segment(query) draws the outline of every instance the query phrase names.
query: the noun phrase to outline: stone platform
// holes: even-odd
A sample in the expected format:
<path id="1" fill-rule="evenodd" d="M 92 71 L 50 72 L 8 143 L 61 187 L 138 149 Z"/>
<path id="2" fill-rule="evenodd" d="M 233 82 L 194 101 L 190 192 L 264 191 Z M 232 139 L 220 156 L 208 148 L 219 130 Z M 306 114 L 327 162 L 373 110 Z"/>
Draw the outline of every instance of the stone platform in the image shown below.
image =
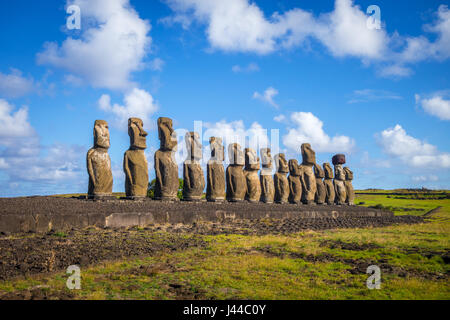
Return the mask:
<path id="1" fill-rule="evenodd" d="M 232 203 L 186 202 L 182 201 L 174 202 L 166 202 L 147 199 L 143 201 L 121 200 L 94 201 L 71 198 L 52 197 L 25 197 L 21 198 L 0 198 L 0 233 L 36 232 L 61 231 L 92 226 L 103 228 L 114 228 L 138 226 L 142 227 L 155 224 L 191 224 L 195 222 L 219 222 L 268 218 L 272 219 L 295 218 L 334 218 L 393 217 L 393 212 L 384 211 L 357 206 L 300 205 L 288 204 L 240 203 Z"/>

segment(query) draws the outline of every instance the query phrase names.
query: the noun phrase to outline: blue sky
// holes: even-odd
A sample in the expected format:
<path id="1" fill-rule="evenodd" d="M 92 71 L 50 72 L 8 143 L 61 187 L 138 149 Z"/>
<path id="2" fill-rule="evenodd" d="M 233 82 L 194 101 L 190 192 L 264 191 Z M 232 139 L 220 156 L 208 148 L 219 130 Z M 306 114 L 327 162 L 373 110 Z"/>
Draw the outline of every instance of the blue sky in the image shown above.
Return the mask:
<path id="1" fill-rule="evenodd" d="M 354 170 L 356 188 L 390 188 L 411 187 L 450 188 L 450 58 L 450 12 L 444 1 L 399 1 L 301 0 L 294 1 L 242 0 L 217 1 L 203 0 L 120 0 L 28 1 L 0 2 L 1 49 L 0 54 L 0 196 L 86 192 L 88 180 L 85 165 L 86 152 L 92 145 L 92 130 L 95 119 L 104 119 L 110 123 L 111 147 L 109 151 L 112 161 L 115 191 L 123 191 L 122 157 L 129 144 L 125 120 L 131 116 L 141 117 L 149 134 L 147 153 L 150 177 L 154 177 L 152 155 L 158 147 L 156 120 L 160 115 L 172 118 L 180 140 L 178 161 L 183 159 L 183 132 L 194 129 L 194 121 L 202 121 L 202 137 L 207 161 L 209 135 L 224 135 L 229 143 L 233 136 L 256 138 L 247 142 L 256 149 L 269 143 L 275 151 L 286 153 L 287 158 L 301 158 L 299 151 L 301 143 L 310 142 L 320 163 L 329 162 L 334 153 L 346 153 L 348 166 Z M 70 4 L 80 7 L 81 29 L 68 29 L 66 9 Z M 381 21 L 379 29 L 368 26 L 366 9 L 372 4 L 380 7 Z M 270 134 L 272 129 L 279 130 L 278 138 Z"/>

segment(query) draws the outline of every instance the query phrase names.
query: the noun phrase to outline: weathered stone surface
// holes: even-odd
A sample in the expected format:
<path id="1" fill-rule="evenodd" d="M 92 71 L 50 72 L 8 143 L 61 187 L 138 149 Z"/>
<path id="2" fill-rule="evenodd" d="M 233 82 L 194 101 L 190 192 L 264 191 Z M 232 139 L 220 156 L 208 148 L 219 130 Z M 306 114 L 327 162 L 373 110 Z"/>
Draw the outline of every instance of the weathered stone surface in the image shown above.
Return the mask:
<path id="1" fill-rule="evenodd" d="M 324 183 L 326 191 L 326 203 L 329 205 L 333 205 L 335 200 L 335 190 L 334 186 L 333 181 L 334 176 L 333 171 L 329 163 L 325 163 L 324 162 L 323 167 L 325 174 L 325 176 Z"/>
<path id="2" fill-rule="evenodd" d="M 302 163 L 304 165 L 311 166 L 311 167 L 315 165 L 316 163 L 316 158 L 315 153 L 311 147 L 312 146 L 308 143 L 305 143 L 301 145 Z"/>
<path id="3" fill-rule="evenodd" d="M 202 147 L 199 134 L 196 132 L 188 132 L 185 137 L 186 146 L 188 155 L 183 165 L 183 177 L 184 181 L 183 188 L 183 200 L 188 201 L 197 201 L 201 200 L 205 186 L 204 174 L 200 162 L 202 158 Z"/>
<path id="4" fill-rule="evenodd" d="M 315 194 L 316 194 L 317 186 L 314 172 L 312 167 L 315 165 L 316 158 L 315 157 L 315 153 L 312 149 L 310 143 L 305 143 L 301 145 L 302 163 L 301 167 L 303 176 L 302 183 L 302 202 L 305 204 L 314 204 Z"/>
<path id="5" fill-rule="evenodd" d="M 346 176 L 345 184 L 346 192 L 346 203 L 349 205 L 354 205 L 354 200 L 355 196 L 354 189 L 352 183 L 353 177 L 353 173 L 348 167 L 344 167 L 344 171 Z"/>
<path id="6" fill-rule="evenodd" d="M 289 183 L 286 175 L 289 171 L 288 164 L 284 154 L 280 153 L 275 156 L 275 162 L 277 170 L 274 176 L 274 180 L 275 194 L 274 201 L 277 203 L 287 203 L 289 198 Z"/>
<path id="7" fill-rule="evenodd" d="M 224 159 L 224 147 L 222 143 L 222 139 L 217 137 L 211 137 L 209 141 L 210 143 L 211 157 L 207 165 L 207 186 L 206 197 L 208 201 L 212 202 L 225 200 L 225 172 L 223 163 Z"/>
<path id="8" fill-rule="evenodd" d="M 326 191 L 323 179 L 325 175 L 324 171 L 321 166 L 316 164 L 315 166 L 314 164 L 314 171 L 316 180 L 316 184 L 317 188 L 315 198 L 315 202 L 320 205 L 325 203 L 326 195 Z"/>
<path id="9" fill-rule="evenodd" d="M 244 175 L 246 179 L 246 194 L 245 199 L 251 202 L 259 202 L 261 195 L 261 186 L 260 181 L 258 176 L 258 172 L 260 168 L 260 160 L 256 153 L 256 151 L 250 148 L 245 148 L 245 162 Z"/>
<path id="10" fill-rule="evenodd" d="M 160 117 L 158 120 L 158 135 L 160 142 L 160 149 L 155 152 L 154 159 L 154 164 L 156 177 L 155 190 L 155 199 L 160 200 L 178 200 L 177 195 L 179 186 L 178 171 L 178 167 L 175 160 L 175 154 L 177 143 L 176 135 L 173 129 L 172 120 L 169 118 Z"/>
<path id="11" fill-rule="evenodd" d="M 334 184 L 336 197 L 335 198 L 335 203 L 339 205 L 341 205 L 345 204 L 346 198 L 347 197 L 346 192 L 345 181 L 346 179 L 344 170 L 341 164 L 338 164 L 334 166 L 335 172 Z"/>
<path id="12" fill-rule="evenodd" d="M 261 148 L 260 151 L 262 166 L 260 173 L 261 197 L 261 201 L 265 203 L 273 203 L 274 199 L 275 191 L 273 178 L 272 174 L 273 167 L 273 163 L 271 153 L 271 148 Z"/>
<path id="13" fill-rule="evenodd" d="M 245 163 L 244 153 L 242 152 L 241 147 L 238 143 L 234 143 L 229 145 L 228 150 L 229 159 L 230 163 L 226 171 L 226 183 L 227 181 L 226 196 L 227 200 L 233 202 L 243 201 L 245 197 L 246 191 L 246 181 L 243 170 L 243 167 Z"/>
<path id="14" fill-rule="evenodd" d="M 345 156 L 344 154 L 337 154 L 332 157 L 332 164 L 335 165 L 340 164 L 342 165 L 346 163 Z"/>
<path id="15" fill-rule="evenodd" d="M 290 203 L 298 204 L 301 203 L 302 189 L 301 174 L 301 169 L 296 159 L 290 159 L 289 162 L 289 174 L 288 178 L 289 186 L 289 199 L 288 199 Z"/>
<path id="16" fill-rule="evenodd" d="M 124 156 L 123 167 L 125 174 L 125 188 L 126 196 L 130 198 L 135 198 L 146 197 L 147 193 L 149 179 L 148 176 L 148 163 L 144 153 L 146 146 L 146 140 L 147 132 L 144 131 L 142 120 L 137 118 L 130 118 L 128 121 L 128 133 L 130 137 L 130 148 L 125 152 Z"/>
<path id="17" fill-rule="evenodd" d="M 96 120 L 94 124 L 94 147 L 89 150 L 86 157 L 87 163 L 87 169 L 89 177 L 88 192 L 88 198 L 111 196 L 112 195 L 113 179 L 111 168 L 111 161 L 108 152 L 110 145 L 110 138 L 108 124 L 105 120 Z"/>

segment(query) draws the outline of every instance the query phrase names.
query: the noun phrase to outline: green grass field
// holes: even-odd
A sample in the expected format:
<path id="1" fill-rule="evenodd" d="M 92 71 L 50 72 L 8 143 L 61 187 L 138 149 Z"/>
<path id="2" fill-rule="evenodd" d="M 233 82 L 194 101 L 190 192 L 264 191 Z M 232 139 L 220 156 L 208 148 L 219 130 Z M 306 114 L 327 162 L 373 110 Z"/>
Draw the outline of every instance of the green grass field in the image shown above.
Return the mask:
<path id="1" fill-rule="evenodd" d="M 390 195 L 380 195 L 375 192 L 369 195 L 357 195 L 355 203 L 370 206 L 379 205 L 390 208 L 397 214 L 423 215 L 433 209 L 441 207 L 426 218 L 426 223 L 411 225 L 402 225 L 380 228 L 330 230 L 317 232 L 309 231 L 287 236 L 272 235 L 258 236 L 225 235 L 203 236 L 208 245 L 175 252 L 163 252 L 155 256 L 134 258 L 104 263 L 82 270 L 82 290 L 67 290 L 66 283 L 67 276 L 64 272 L 0 282 L 0 292 L 18 292 L 38 286 L 58 296 L 62 292 L 70 293 L 74 299 L 443 299 L 450 300 L 449 261 L 450 235 L 450 199 L 433 200 L 397 199 Z M 381 289 L 369 290 L 366 285 L 368 264 L 381 267 Z"/>

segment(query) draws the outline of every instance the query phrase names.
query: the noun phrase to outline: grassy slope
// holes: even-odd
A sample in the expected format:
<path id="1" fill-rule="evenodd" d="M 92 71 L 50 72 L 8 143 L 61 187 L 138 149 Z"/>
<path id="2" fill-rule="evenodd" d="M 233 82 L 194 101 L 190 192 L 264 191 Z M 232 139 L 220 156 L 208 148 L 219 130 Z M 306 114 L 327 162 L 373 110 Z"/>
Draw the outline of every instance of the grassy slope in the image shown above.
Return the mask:
<path id="1" fill-rule="evenodd" d="M 450 200 L 419 200 L 391 199 L 381 195 L 363 195 L 356 198 L 356 203 L 363 201 L 368 205 L 382 204 L 386 206 L 422 208 L 426 210 L 415 212 L 422 214 L 438 206 L 442 206 L 441 210 L 430 218 L 427 223 L 415 225 L 405 225 L 371 229 L 346 229 L 315 232 L 310 231 L 288 236 L 241 236 L 235 235 L 205 236 L 210 244 L 207 248 L 194 248 L 174 253 L 163 253 L 156 257 L 130 259 L 97 265 L 82 271 L 82 290 L 72 291 L 78 299 L 164 299 L 187 298 L 242 299 L 450 299 L 449 266 L 443 259 L 450 247 Z M 64 291 L 67 276 L 63 273 L 0 283 L 0 291 L 19 291 L 33 286 L 45 284 L 45 289 L 53 292 Z M 382 290 L 367 290 L 365 270 L 369 264 L 378 264 L 382 270 Z M 351 245 L 344 250 L 335 244 Z"/>

